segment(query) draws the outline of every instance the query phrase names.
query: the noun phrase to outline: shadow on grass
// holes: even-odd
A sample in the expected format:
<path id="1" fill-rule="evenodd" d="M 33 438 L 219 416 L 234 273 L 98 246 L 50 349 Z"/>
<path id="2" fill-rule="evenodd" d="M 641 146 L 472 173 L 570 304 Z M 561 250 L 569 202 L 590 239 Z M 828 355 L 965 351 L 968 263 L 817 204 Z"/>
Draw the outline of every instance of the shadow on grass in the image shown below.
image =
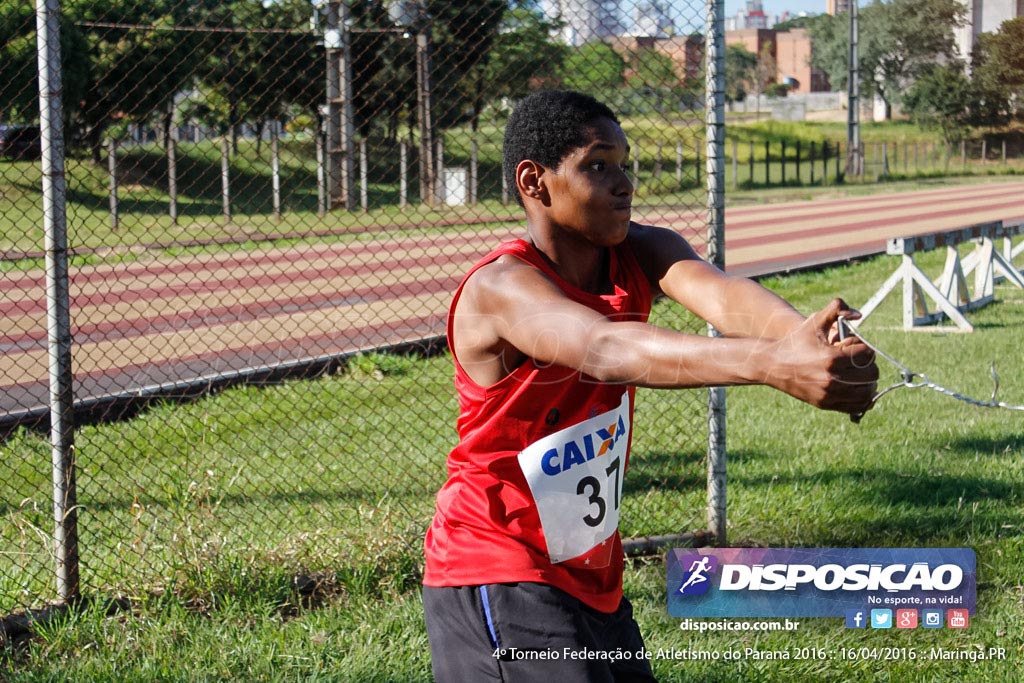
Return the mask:
<path id="1" fill-rule="evenodd" d="M 986 455 L 1003 456 L 1020 455 L 1024 450 L 1024 433 L 997 438 L 979 437 L 965 437 L 954 440 L 948 444 L 948 448 L 959 454 L 966 455 Z"/>
<path id="2" fill-rule="evenodd" d="M 640 453 L 634 452 L 631 456 L 629 473 L 624 482 L 624 490 L 632 494 L 661 490 L 668 486 L 688 490 L 694 487 L 703 488 L 706 484 L 704 468 L 704 454 L 685 451 L 675 452 L 649 451 Z"/>
<path id="3" fill-rule="evenodd" d="M 906 473 L 890 467 L 850 468 L 814 473 L 806 476 L 783 474 L 749 476 L 734 472 L 730 474 L 730 485 L 738 489 L 756 489 L 777 492 L 799 484 L 836 492 L 815 494 L 816 498 L 826 497 L 839 505 L 834 527 L 807 539 L 807 543 L 815 545 L 855 546 L 904 539 L 912 543 L 947 542 L 951 535 L 962 535 L 974 529 L 1009 523 L 1019 527 L 1024 521 L 1024 512 L 1011 513 L 1011 509 L 1020 509 L 1021 489 L 1008 481 L 979 475 L 947 475 L 918 472 Z M 957 454 L 1009 451 L 1024 445 L 1024 436 L 1007 439 L 965 439 L 953 446 Z M 748 452 L 733 460 L 764 459 L 765 455 Z"/>
<path id="4" fill-rule="evenodd" d="M 842 492 L 843 499 L 851 503 L 857 501 L 875 506 L 894 505 L 930 507 L 937 504 L 944 505 L 962 498 L 966 501 L 982 500 L 1013 500 L 1020 494 L 1016 487 L 1002 480 L 979 476 L 940 475 L 921 473 L 904 473 L 891 468 L 878 467 L 830 470 L 805 476 L 787 474 L 761 475 L 752 477 L 732 472 L 730 478 L 737 486 L 752 487 L 782 487 L 794 484 L 802 484 L 834 488 Z M 970 445 L 964 444 L 963 451 L 967 451 Z"/>
<path id="5" fill-rule="evenodd" d="M 325 505 L 335 505 L 341 508 L 350 508 L 361 504 L 374 508 L 385 498 L 414 501 L 430 501 L 440 487 L 442 482 L 435 483 L 411 479 L 398 486 L 395 481 L 380 482 L 387 487 L 372 489 L 355 481 L 350 486 L 310 487 L 307 482 L 294 484 L 294 490 L 283 490 L 280 482 L 266 482 L 264 487 L 227 494 L 218 492 L 214 486 L 207 494 L 188 500 L 184 504 L 191 514 L 200 514 L 215 508 L 221 516 L 227 509 L 248 510 L 320 509 Z M 120 512 L 132 509 L 132 505 L 142 505 L 151 510 L 181 511 L 183 502 L 162 497 L 140 497 L 129 491 L 122 496 L 112 495 L 105 498 L 82 496 L 79 501 L 80 506 L 91 513 Z M 405 513 L 412 509 L 400 503 L 395 506 Z M 183 491 L 187 486 L 187 482 L 182 485 Z"/>

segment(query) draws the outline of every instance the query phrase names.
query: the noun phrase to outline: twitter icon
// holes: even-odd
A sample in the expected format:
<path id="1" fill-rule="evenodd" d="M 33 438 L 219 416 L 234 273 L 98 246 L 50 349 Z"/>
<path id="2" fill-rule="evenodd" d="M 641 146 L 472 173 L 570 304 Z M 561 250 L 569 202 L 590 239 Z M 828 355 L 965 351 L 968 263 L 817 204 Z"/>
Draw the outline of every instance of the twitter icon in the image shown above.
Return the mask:
<path id="1" fill-rule="evenodd" d="M 872 628 L 879 629 L 888 629 L 892 628 L 892 611 L 889 609 L 872 609 L 870 615 Z"/>

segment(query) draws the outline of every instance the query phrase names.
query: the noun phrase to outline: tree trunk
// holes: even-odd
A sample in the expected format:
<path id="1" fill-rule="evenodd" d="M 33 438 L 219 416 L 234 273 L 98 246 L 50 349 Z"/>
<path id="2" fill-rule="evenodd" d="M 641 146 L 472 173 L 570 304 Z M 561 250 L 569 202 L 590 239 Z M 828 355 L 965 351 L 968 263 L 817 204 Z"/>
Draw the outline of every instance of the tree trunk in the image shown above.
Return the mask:
<path id="1" fill-rule="evenodd" d="M 173 110 L 168 110 L 161 118 L 161 125 L 162 129 L 161 133 L 162 137 L 162 143 L 165 150 L 169 149 L 171 137 L 171 130 L 173 122 Z"/>
<path id="2" fill-rule="evenodd" d="M 102 134 L 104 129 L 98 125 L 90 128 L 87 135 L 87 139 L 91 152 L 91 157 L 94 164 L 97 165 L 101 164 L 103 160 L 103 153 Z"/>

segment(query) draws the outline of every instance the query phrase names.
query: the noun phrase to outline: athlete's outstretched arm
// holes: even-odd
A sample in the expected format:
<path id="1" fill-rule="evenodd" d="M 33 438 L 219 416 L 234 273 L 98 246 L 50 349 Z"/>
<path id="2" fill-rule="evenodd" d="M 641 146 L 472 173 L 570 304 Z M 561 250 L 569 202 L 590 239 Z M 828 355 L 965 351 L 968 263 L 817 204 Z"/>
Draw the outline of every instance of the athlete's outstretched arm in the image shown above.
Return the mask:
<path id="1" fill-rule="evenodd" d="M 508 345 L 541 364 L 551 363 L 574 368 L 598 380 L 654 387 L 690 388 L 717 385 L 767 384 L 818 407 L 852 413 L 864 411 L 869 405 L 877 375 L 869 349 L 853 337 L 838 344 L 828 344 L 827 334 L 844 309 L 838 301 L 807 319 L 772 302 L 772 315 L 777 321 L 765 327 L 766 331 L 786 331 L 777 338 L 769 334 L 743 338 L 714 338 L 671 331 L 644 323 L 613 321 L 566 297 L 557 286 L 535 269 L 519 262 L 496 262 L 479 269 L 467 283 L 456 311 L 456 325 L 473 334 L 460 335 L 468 347 L 495 349 Z M 473 353 L 459 353 L 464 367 Z"/>
<path id="2" fill-rule="evenodd" d="M 750 279 L 729 276 L 699 257 L 685 239 L 675 232 L 662 228 L 634 224 L 630 234 L 631 243 L 656 292 L 662 293 L 713 325 L 725 336 L 776 339 L 781 338 L 803 323 L 806 318 L 783 299 Z M 856 318 L 859 314 L 850 310 L 844 312 L 848 318 Z"/>

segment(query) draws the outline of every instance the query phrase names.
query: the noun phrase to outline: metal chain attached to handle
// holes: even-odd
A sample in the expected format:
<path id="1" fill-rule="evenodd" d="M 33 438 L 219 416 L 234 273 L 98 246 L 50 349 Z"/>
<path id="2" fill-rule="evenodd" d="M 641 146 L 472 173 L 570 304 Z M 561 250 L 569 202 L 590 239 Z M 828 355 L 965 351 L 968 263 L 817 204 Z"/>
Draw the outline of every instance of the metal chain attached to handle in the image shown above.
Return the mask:
<path id="1" fill-rule="evenodd" d="M 898 370 L 902 380 L 878 392 L 872 399 L 871 408 L 885 395 L 898 388 L 908 388 L 913 389 L 926 388 L 931 389 L 951 398 L 979 407 L 1004 409 L 1024 412 L 1024 405 L 1009 404 L 998 399 L 999 378 L 993 361 L 990 366 L 990 373 L 993 380 L 993 388 L 990 400 L 984 400 L 973 398 L 947 388 L 932 381 L 925 374 L 915 372 L 878 348 L 870 342 L 855 328 L 848 324 L 844 316 L 839 316 L 838 321 L 839 339 L 844 339 L 851 334 L 856 337 L 872 350 L 877 356 L 886 360 Z M 852 422 L 859 423 L 865 412 L 850 415 Z"/>

